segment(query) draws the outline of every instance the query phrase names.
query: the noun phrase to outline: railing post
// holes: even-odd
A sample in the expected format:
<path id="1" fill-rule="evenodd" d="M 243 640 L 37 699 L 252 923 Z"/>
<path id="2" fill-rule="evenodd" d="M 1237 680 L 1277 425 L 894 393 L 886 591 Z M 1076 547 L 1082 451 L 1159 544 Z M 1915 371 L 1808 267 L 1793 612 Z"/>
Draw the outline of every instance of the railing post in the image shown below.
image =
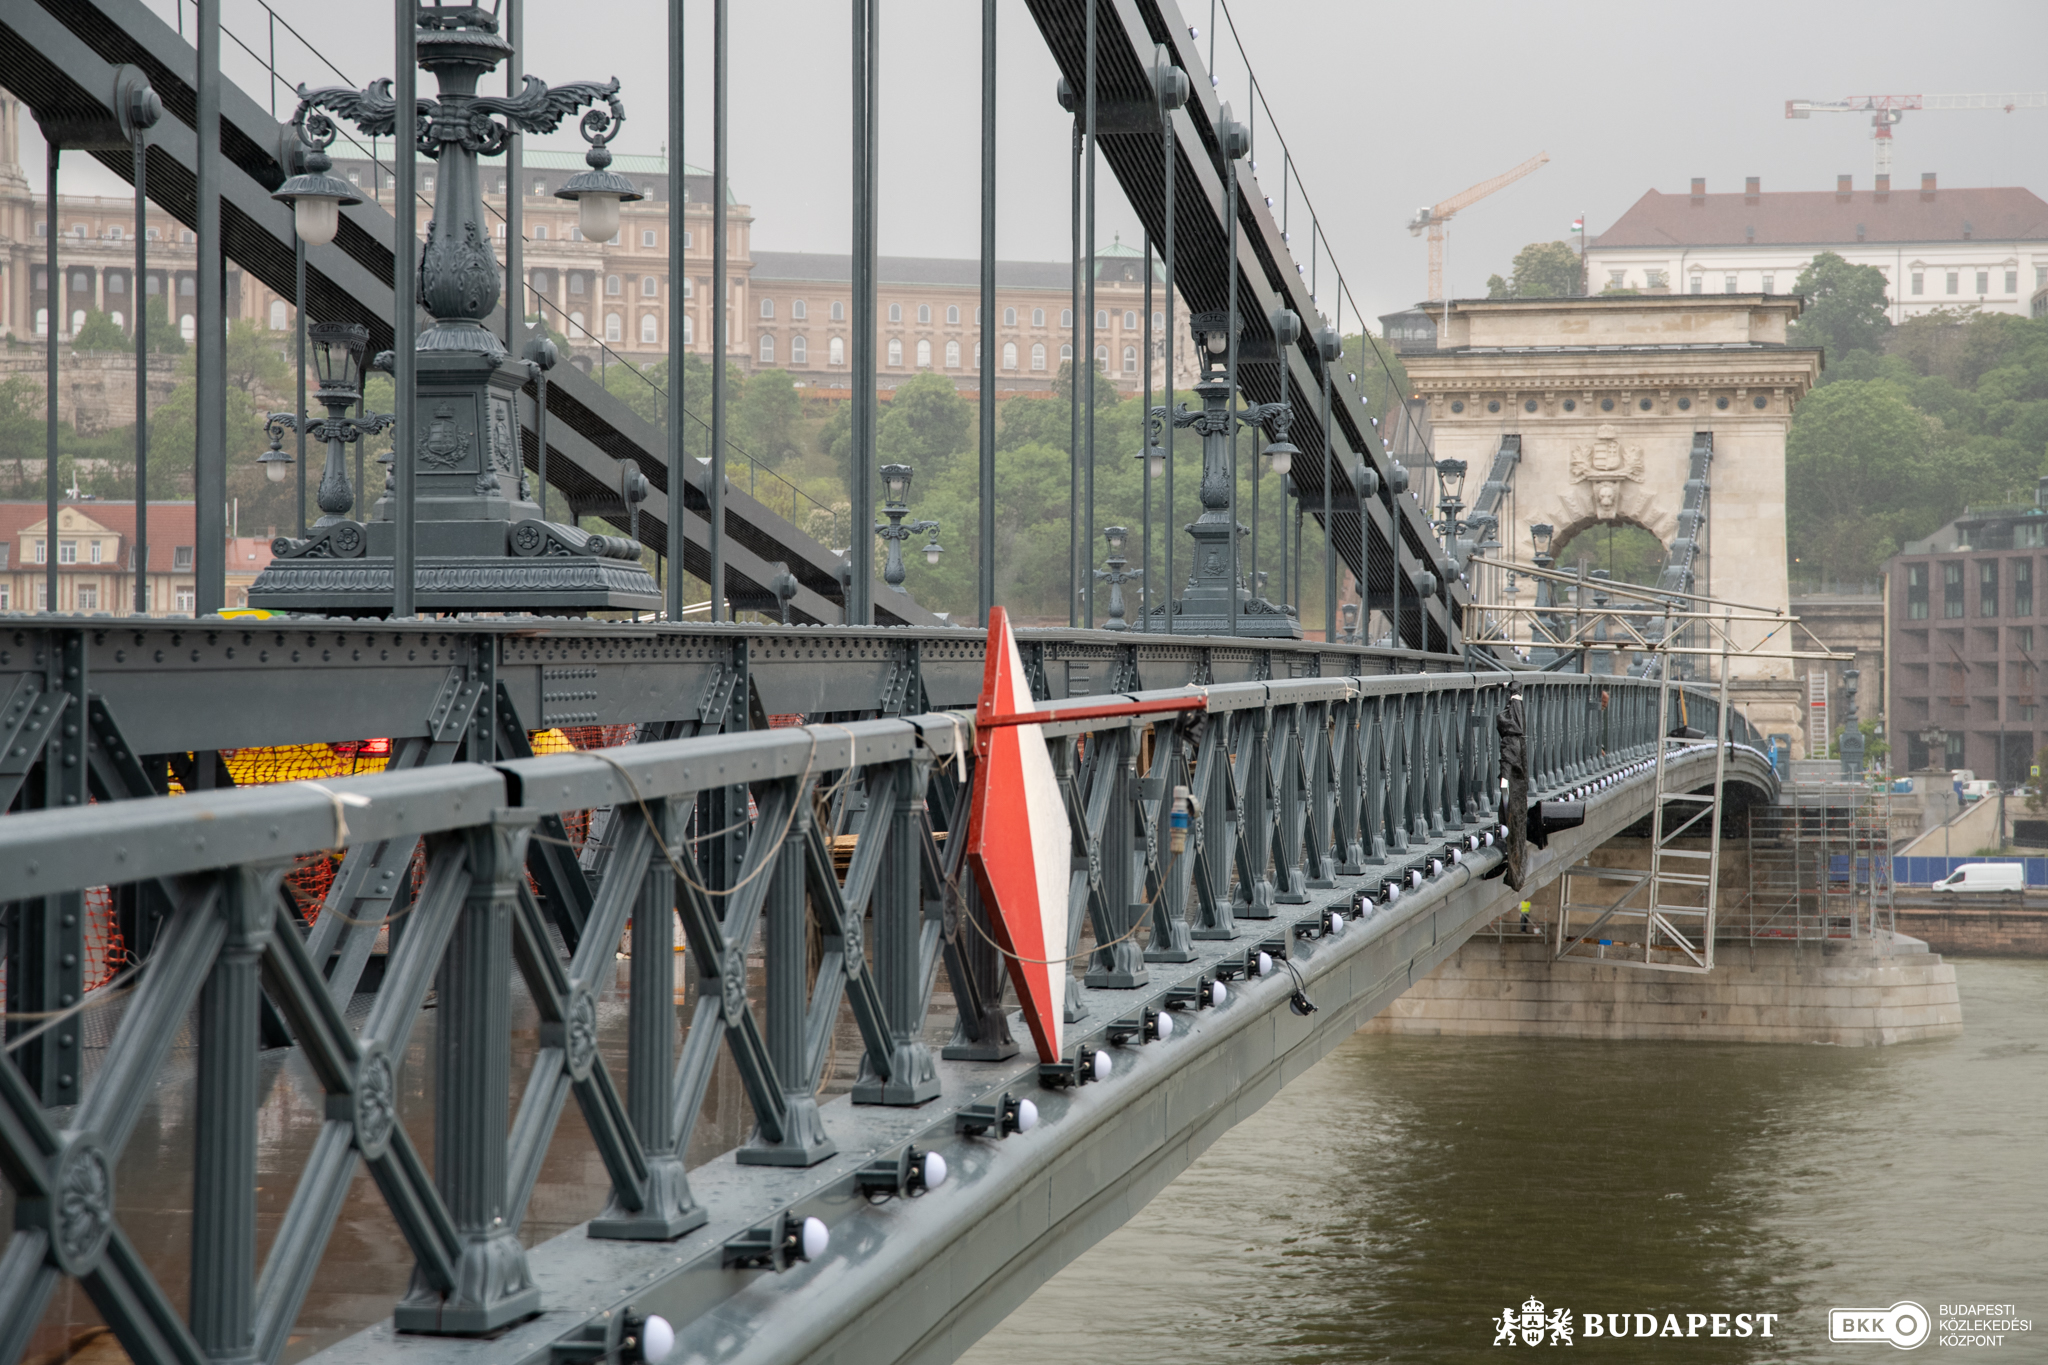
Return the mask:
<path id="1" fill-rule="evenodd" d="M 394 1309 L 394 1324 L 399 1331 L 459 1335 L 488 1333 L 541 1310 L 541 1300 L 508 1207 L 508 1130 L 511 1086 L 509 1013 L 512 923 L 534 811 L 506 808 L 493 812 L 491 823 L 464 830 L 471 889 L 449 938 L 438 976 L 439 1005 L 436 1014 L 434 1183 L 448 1210 L 459 1244 L 452 1293 L 443 1298 L 416 1268 L 410 1293 Z"/>
<path id="2" fill-rule="evenodd" d="M 1140 780 L 1140 829 L 1146 844 L 1143 865 L 1155 870 L 1157 888 L 1150 906 L 1153 922 L 1144 956 L 1145 962 L 1189 962 L 1195 960 L 1186 910 L 1187 879 L 1170 851 L 1168 829 L 1174 784 L 1189 780 L 1185 754 L 1185 725 L 1177 720 L 1160 725 L 1154 732 L 1153 757 L 1150 772 Z M 1149 878 L 1140 888 L 1149 892 L 1154 888 Z"/>
<path id="3" fill-rule="evenodd" d="M 41 695 L 20 728 L 23 740 L 42 740 L 40 778 L 23 783 L 22 796 L 26 806 L 49 810 L 85 807 L 88 797 L 86 642 L 82 631 L 55 629 L 33 635 L 31 649 L 40 644 Z M 37 1028 L 36 1014 L 70 1008 L 83 997 L 85 976 L 84 899 L 81 892 L 70 891 L 14 903 L 6 954 L 6 1012 L 30 1017 L 6 1023 L 9 1035 Z M 15 1047 L 13 1056 L 25 1079 L 46 1106 L 75 1104 L 81 1096 L 80 1026 L 73 1022 L 41 1030 Z M 57 310 L 51 307 L 51 335 L 55 336 Z M 53 547 L 48 554 L 53 568 L 57 557 Z"/>
<path id="4" fill-rule="evenodd" d="M 1384 698 L 1383 727 L 1387 801 L 1387 848 L 1390 853 L 1398 856 L 1408 852 L 1411 831 L 1410 792 L 1413 740 L 1409 714 L 1413 700 L 1410 694 L 1398 693 Z"/>
<path id="5" fill-rule="evenodd" d="M 781 1140 L 768 1141 L 759 1130 L 736 1157 L 740 1164 L 807 1167 L 836 1154 L 839 1149 L 826 1132 L 805 1063 L 805 1031 L 809 1004 L 806 859 L 812 816 L 808 784 L 793 784 L 794 811 L 788 833 L 778 851 L 765 906 L 766 1047 L 785 1102 Z"/>
<path id="6" fill-rule="evenodd" d="M 680 1134 L 676 1131 L 672 1090 L 674 1065 L 676 888 L 670 858 L 676 835 L 674 806 L 659 798 L 640 803 L 652 825 L 653 836 L 631 923 L 631 958 L 628 1010 L 627 1114 L 648 1165 L 645 1195 L 639 1209 L 629 1209 L 614 1195 L 603 1213 L 589 1224 L 592 1237 L 637 1240 L 670 1240 L 703 1224 L 709 1216 L 693 1197 L 683 1166 Z M 620 810 L 613 819 L 635 817 Z"/>
<path id="7" fill-rule="evenodd" d="M 1201 716 L 1194 773 L 1189 783 L 1191 795 L 1202 804 L 1199 818 L 1191 814 L 1189 840 L 1173 877 L 1176 883 L 1195 877 L 1194 887 L 1202 912 L 1202 924 L 1191 932 L 1195 940 L 1231 940 L 1239 936 L 1228 882 L 1235 857 L 1237 827 L 1232 798 L 1232 737 L 1238 724 L 1238 713 L 1224 712 Z"/>
<path id="8" fill-rule="evenodd" d="M 1360 833 L 1367 864 L 1381 864 L 1387 860 L 1388 803 L 1389 793 L 1387 773 L 1386 699 L 1382 694 L 1361 701 L 1360 781 L 1365 795 Z"/>
<path id="9" fill-rule="evenodd" d="M 1147 984 L 1146 956 L 1134 937 L 1128 937 L 1147 910 L 1137 899 L 1132 873 L 1136 851 L 1134 834 L 1138 816 L 1135 731 L 1127 729 L 1120 731 L 1099 731 L 1090 737 L 1093 775 L 1089 795 L 1093 797 L 1093 783 L 1108 783 L 1107 818 L 1099 832 L 1099 891 L 1102 919 L 1111 942 L 1092 951 L 1084 984 L 1090 988 L 1133 989 Z"/>
<path id="10" fill-rule="evenodd" d="M 227 937 L 199 995 L 189 1316 L 195 1341 L 214 1362 L 255 1362 L 254 1300 L 257 1234 L 255 1196 L 258 1173 L 260 959 L 268 938 L 280 872 L 241 867 L 224 874 L 218 910 L 227 923 Z"/>
<path id="11" fill-rule="evenodd" d="M 1270 794 L 1272 706 L 1247 711 L 1241 724 L 1250 725 L 1249 741 L 1241 729 L 1237 767 L 1239 779 L 1241 870 L 1233 911 L 1237 917 L 1248 919 L 1275 919 L 1275 887 L 1270 873 L 1274 832 Z"/>
<path id="12" fill-rule="evenodd" d="M 1275 763 L 1267 770 L 1271 775 L 1271 791 L 1277 807 L 1271 813 L 1271 822 L 1276 834 L 1273 862 L 1276 886 L 1275 904 L 1304 905 L 1308 903 L 1305 847 L 1307 839 L 1307 798 L 1304 762 L 1306 707 L 1298 703 L 1278 708 Z"/>
<path id="13" fill-rule="evenodd" d="M 1338 707 L 1348 712 L 1348 703 L 1333 703 L 1327 700 L 1310 705 L 1304 713 L 1314 718 L 1313 743 L 1305 748 L 1311 766 L 1307 789 L 1309 828 L 1307 856 L 1310 862 L 1307 885 L 1318 890 L 1334 888 L 1338 846 L 1333 765 L 1341 748 L 1342 719 Z"/>
<path id="14" fill-rule="evenodd" d="M 874 976 L 891 1038 L 888 1078 L 878 1077 L 866 1059 L 852 1092 L 853 1103 L 911 1106 L 936 1097 L 941 1088 L 934 1059 L 923 1039 L 922 898 L 920 820 L 928 785 L 930 758 L 924 750 L 902 764 L 902 779 L 890 785 L 891 811 L 883 824 L 888 835 L 872 900 L 875 927 Z"/>
<path id="15" fill-rule="evenodd" d="M 1366 857 L 1363 826 L 1364 800 L 1367 773 L 1363 750 L 1364 739 L 1365 700 L 1356 694 L 1339 705 L 1333 745 L 1336 779 L 1336 809 L 1332 848 L 1337 860 L 1333 870 L 1340 875 L 1363 875 Z"/>

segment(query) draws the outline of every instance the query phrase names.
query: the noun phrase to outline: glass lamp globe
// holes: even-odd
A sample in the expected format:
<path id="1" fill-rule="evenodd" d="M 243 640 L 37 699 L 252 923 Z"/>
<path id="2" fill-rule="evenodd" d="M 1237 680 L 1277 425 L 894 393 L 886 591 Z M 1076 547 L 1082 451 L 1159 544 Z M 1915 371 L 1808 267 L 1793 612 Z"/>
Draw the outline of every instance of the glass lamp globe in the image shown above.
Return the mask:
<path id="1" fill-rule="evenodd" d="M 943 547 L 934 539 L 923 548 L 923 554 L 928 565 L 933 566 L 937 565 L 943 552 Z"/>
<path id="2" fill-rule="evenodd" d="M 577 202 L 579 211 L 579 228 L 587 242 L 608 242 L 619 232 L 621 203 L 638 201 L 644 198 L 629 179 L 608 169 L 613 158 L 608 149 L 601 145 L 592 147 L 585 157 L 588 169 L 572 177 L 555 194 L 555 198 Z"/>
<path id="3" fill-rule="evenodd" d="M 1278 475 L 1287 475 L 1291 470 L 1294 455 L 1298 453 L 1297 447 L 1286 441 L 1278 441 L 1266 447 L 1270 471 Z"/>
<path id="4" fill-rule="evenodd" d="M 286 180 L 270 197 L 293 207 L 295 232 L 309 246 L 322 246 L 332 242 L 338 232 L 339 207 L 362 203 L 349 183 L 328 174 L 332 163 L 323 151 L 310 148 L 302 158 L 304 170 Z"/>

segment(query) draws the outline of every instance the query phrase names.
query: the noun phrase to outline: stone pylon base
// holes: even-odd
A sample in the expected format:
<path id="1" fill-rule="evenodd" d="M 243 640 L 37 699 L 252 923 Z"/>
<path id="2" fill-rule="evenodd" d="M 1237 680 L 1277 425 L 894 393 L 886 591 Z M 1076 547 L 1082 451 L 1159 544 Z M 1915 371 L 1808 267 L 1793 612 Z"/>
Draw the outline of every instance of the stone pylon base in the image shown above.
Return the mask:
<path id="1" fill-rule="evenodd" d="M 1510 927 L 1497 941 L 1491 929 L 1475 937 L 1369 1024 L 1367 1031 L 1416 1035 L 1470 1035 L 1879 1045 L 1955 1036 L 1963 1029 L 1954 969 L 1919 940 L 1901 935 L 1825 942 L 1724 942 L 1717 945 L 1715 969 L 1701 976 L 1582 961 L 1555 961 L 1541 935 L 1522 936 Z"/>

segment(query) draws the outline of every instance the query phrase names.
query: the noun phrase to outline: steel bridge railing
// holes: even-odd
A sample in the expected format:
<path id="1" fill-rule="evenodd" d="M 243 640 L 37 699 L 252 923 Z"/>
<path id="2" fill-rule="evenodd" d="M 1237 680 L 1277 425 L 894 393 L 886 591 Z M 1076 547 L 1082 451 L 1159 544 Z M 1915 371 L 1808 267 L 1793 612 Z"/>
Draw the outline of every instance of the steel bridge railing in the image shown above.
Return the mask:
<path id="1" fill-rule="evenodd" d="M 394 1309 L 399 1330 L 486 1333 L 542 1307 L 518 1234 L 553 1131 L 572 1097 L 602 1159 L 609 1189 L 592 1192 L 592 1236 L 670 1241 L 705 1221 L 682 1161 L 721 1051 L 738 1070 L 756 1130 L 739 1163 L 810 1166 L 837 1150 L 816 1099 L 842 1008 L 861 1038 L 855 1103 L 918 1105 L 939 1091 L 924 1029 L 943 964 L 958 1016 L 952 1057 L 1011 1057 L 1000 964 L 960 860 L 974 750 L 971 721 L 958 713 L 748 730 L 746 700 L 728 679 L 700 707 L 701 721 L 643 727 L 641 744 L 537 758 L 487 697 L 454 740 L 469 761 L 318 782 L 55 807 L 0 817 L 10 963 L 30 965 L 95 886 L 149 906 L 158 924 L 145 956 L 109 987 L 23 1019 L 10 972 L 10 1049 L 0 1065 L 0 1168 L 13 1192 L 17 1221 L 0 1264 L 0 1365 L 20 1359 L 62 1278 L 75 1278 L 136 1363 L 191 1365 L 226 1350 L 273 1362 L 285 1348 L 359 1163 L 369 1170 L 416 1262 L 412 1291 Z M 1495 673 L 1305 678 L 1209 686 L 1204 710 L 1157 721 L 1079 720 L 1046 726 L 1075 840 L 1073 953 L 1092 935 L 1085 982 L 1109 995 L 1191 959 L 1194 938 L 1231 938 L 1348 877 L 1385 905 L 1499 822 L 1496 716 L 1509 679 Z M 183 1314 L 116 1214 L 115 1173 L 187 1015 L 196 1017 L 190 1308 Z M 1574 788 L 1650 754 L 1677 717 L 1660 715 L 1654 684 L 1523 674 L 1533 795 Z M 326 1095 L 321 1132 L 260 1266 L 255 1213 L 265 1007 L 274 1009 Z M 398 1116 L 397 1066 L 435 983 L 432 1177 Z M 597 1048 L 597 1001 L 631 924 L 624 1090 Z M 523 1088 L 513 1086 L 507 1009 L 516 969 L 540 1016 L 539 1048 Z M 279 889 L 296 858 L 347 850 L 315 922 Z M 386 969 L 360 1029 L 344 1021 L 373 942 L 389 939 Z M 1166 814 L 1176 785 L 1194 791 L 1202 809 L 1183 852 L 1170 851 Z M 79 1043 L 81 1010 L 119 1010 L 105 1054 L 88 1070 Z M 697 989 L 679 1051 L 674 1038 L 678 925 Z M 562 814 L 605 813 L 582 858 L 564 853 Z M 31 776 L 59 793 L 69 771 L 60 745 Z M 760 929 L 766 946 L 764 979 L 749 986 L 747 953 Z M 18 1050 L 28 1033 L 55 1036 L 58 1048 Z M 420 852 L 419 885 L 396 877 Z M 1692 697 L 1694 724 L 1715 702 Z"/>

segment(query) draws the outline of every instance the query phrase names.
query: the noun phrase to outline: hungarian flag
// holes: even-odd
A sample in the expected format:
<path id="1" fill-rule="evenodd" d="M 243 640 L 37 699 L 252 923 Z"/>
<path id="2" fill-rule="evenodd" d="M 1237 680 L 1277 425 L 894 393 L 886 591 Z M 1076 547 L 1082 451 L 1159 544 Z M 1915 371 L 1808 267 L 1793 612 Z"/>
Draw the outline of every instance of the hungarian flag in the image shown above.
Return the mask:
<path id="1" fill-rule="evenodd" d="M 1575 234 L 1583 234 L 1585 227 L 1585 219 L 1581 216 L 1574 219 L 1571 226 L 1571 231 Z"/>

